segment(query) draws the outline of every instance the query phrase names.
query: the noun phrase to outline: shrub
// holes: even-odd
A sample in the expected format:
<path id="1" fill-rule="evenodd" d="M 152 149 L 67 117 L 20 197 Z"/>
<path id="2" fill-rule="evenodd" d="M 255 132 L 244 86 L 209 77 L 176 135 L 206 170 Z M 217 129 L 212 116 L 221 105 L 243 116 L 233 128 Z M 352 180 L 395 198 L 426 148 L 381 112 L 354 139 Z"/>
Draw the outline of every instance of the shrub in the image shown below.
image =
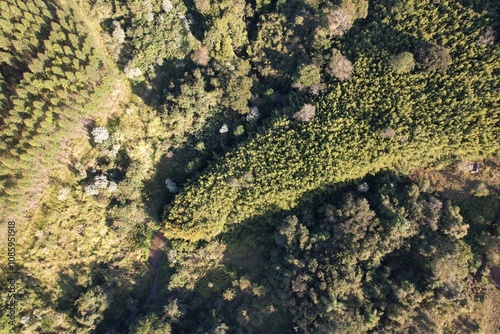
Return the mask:
<path id="1" fill-rule="evenodd" d="M 422 43 L 417 46 L 415 53 L 415 59 L 419 65 L 422 70 L 426 72 L 439 71 L 443 71 L 453 62 L 448 49 L 442 46 L 436 45 L 429 43 Z"/>
<path id="2" fill-rule="evenodd" d="M 243 126 L 242 125 L 238 125 L 240 126 L 237 126 L 233 133 L 234 133 L 235 136 L 239 136 L 243 134 L 245 131 Z"/>
<path id="3" fill-rule="evenodd" d="M 393 56 L 389 61 L 390 66 L 393 71 L 399 74 L 411 72 L 415 67 L 415 62 L 413 54 L 409 52 L 402 52 L 397 55 Z"/>
<path id="4" fill-rule="evenodd" d="M 294 87 L 301 89 L 304 87 L 308 87 L 315 86 L 319 85 L 321 81 L 321 70 L 316 64 L 306 65 L 304 64 L 300 66 L 298 75 L 295 84 L 294 82 Z"/>

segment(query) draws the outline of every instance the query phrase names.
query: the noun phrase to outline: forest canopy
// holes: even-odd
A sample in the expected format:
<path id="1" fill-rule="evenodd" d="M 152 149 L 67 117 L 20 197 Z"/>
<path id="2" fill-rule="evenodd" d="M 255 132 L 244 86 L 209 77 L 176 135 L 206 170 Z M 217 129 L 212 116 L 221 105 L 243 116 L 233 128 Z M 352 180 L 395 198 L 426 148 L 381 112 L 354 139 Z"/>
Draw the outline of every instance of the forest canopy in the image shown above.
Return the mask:
<path id="1" fill-rule="evenodd" d="M 6 237 L 0 240 L 0 300 L 10 307 L 0 309 L 0 333 L 495 333 L 500 326 L 500 252 L 500 51 L 498 42 L 500 3 L 490 0 L 278 0 L 191 0 L 67 0 L 7 0 L 0 2 L 0 205 L 5 218 L 0 223 Z"/>

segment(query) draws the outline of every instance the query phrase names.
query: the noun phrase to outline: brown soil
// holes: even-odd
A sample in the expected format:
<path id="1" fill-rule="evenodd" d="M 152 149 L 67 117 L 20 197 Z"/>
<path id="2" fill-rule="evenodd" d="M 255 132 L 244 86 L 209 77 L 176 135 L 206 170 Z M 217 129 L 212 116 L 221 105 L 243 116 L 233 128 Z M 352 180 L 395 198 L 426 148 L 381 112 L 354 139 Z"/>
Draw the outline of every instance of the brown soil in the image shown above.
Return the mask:
<path id="1" fill-rule="evenodd" d="M 156 271 L 157 267 L 158 269 L 159 263 L 164 254 L 163 247 L 164 243 L 166 242 L 166 238 L 165 237 L 161 232 L 157 231 L 156 231 L 153 236 L 152 244 L 150 250 L 148 261 Z"/>
<path id="2" fill-rule="evenodd" d="M 415 182 L 421 185 L 423 180 L 429 180 L 431 187 L 442 194 L 446 198 L 458 201 L 464 200 L 470 197 L 470 192 L 475 185 L 479 182 L 484 182 L 490 187 L 496 190 L 500 189 L 500 160 L 496 159 L 492 159 L 484 161 L 477 160 L 480 169 L 479 173 L 475 174 L 462 170 L 457 166 L 453 166 L 443 170 L 438 170 L 430 168 L 419 168 L 408 176 Z M 469 161 L 470 165 L 477 161 Z"/>
<path id="3" fill-rule="evenodd" d="M 157 231 L 153 234 L 153 238 L 148 259 L 148 263 L 153 267 L 154 271 L 154 276 L 152 285 L 148 296 L 143 299 L 140 304 L 137 312 L 132 312 L 129 316 L 127 320 L 128 323 L 133 323 L 136 319 L 138 314 L 144 310 L 144 308 L 158 297 L 159 270 L 158 269 L 160 261 L 164 254 L 163 246 L 166 240 L 165 236 L 161 232 Z"/>

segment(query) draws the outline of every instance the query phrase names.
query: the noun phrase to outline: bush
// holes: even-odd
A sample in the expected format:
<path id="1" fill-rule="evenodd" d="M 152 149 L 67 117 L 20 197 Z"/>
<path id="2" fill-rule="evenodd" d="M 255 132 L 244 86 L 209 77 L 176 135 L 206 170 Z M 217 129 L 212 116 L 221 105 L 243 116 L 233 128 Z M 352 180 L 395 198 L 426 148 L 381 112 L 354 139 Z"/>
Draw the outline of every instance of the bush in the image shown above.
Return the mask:
<path id="1" fill-rule="evenodd" d="M 399 74 L 411 72 L 415 67 L 415 62 L 413 54 L 409 52 L 403 52 L 390 58 L 389 64 L 392 70 L 397 73 Z"/>
<path id="2" fill-rule="evenodd" d="M 487 186 L 484 182 L 479 182 L 481 183 L 476 184 L 470 192 L 473 196 L 480 197 L 485 197 L 491 195 Z"/>
<path id="3" fill-rule="evenodd" d="M 241 136 L 245 131 L 244 127 L 242 125 L 238 125 L 240 126 L 237 126 L 233 133 L 236 136 Z"/>
<path id="4" fill-rule="evenodd" d="M 448 66 L 452 63 L 452 59 L 448 49 L 442 46 L 436 45 L 429 43 L 422 43 L 418 45 L 415 51 L 415 59 L 419 65 L 422 70 L 426 72 L 438 71 L 442 71 L 446 70 Z"/>

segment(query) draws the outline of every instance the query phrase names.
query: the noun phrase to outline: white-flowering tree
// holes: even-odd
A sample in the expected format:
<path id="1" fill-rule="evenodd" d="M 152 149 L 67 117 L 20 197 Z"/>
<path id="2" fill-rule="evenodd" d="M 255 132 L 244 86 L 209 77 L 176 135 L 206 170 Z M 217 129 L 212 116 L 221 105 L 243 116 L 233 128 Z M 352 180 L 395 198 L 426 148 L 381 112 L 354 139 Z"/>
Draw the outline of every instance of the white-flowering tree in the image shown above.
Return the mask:
<path id="1" fill-rule="evenodd" d="M 168 190 L 172 193 L 176 193 L 178 190 L 177 186 L 173 181 L 172 179 L 168 178 L 165 180 L 165 184 Z"/>
<path id="2" fill-rule="evenodd" d="M 107 189 L 108 192 L 111 193 L 115 192 L 117 189 L 117 183 L 116 183 L 112 181 L 110 181 Z"/>
<path id="3" fill-rule="evenodd" d="M 368 183 L 364 182 L 358 185 L 358 192 L 367 192 L 369 189 Z"/>
<path id="4" fill-rule="evenodd" d="M 227 124 L 223 124 L 221 128 L 220 127 L 219 131 L 221 134 L 226 133 L 229 131 L 228 125 Z"/>
<path id="5" fill-rule="evenodd" d="M 85 193 L 90 196 L 95 196 L 99 194 L 99 190 L 94 184 L 90 184 L 86 186 L 85 187 Z"/>
<path id="6" fill-rule="evenodd" d="M 260 113 L 258 107 L 254 107 L 256 106 L 252 107 L 251 107 L 249 112 L 246 117 L 246 120 L 249 122 L 258 120 L 260 117 Z"/>
<path id="7" fill-rule="evenodd" d="M 149 22 L 153 22 L 154 20 L 154 14 L 151 12 L 150 12 L 146 14 L 146 20 Z"/>
<path id="8" fill-rule="evenodd" d="M 114 39 L 120 44 L 124 43 L 126 35 L 125 36 L 125 32 L 122 28 L 119 22 L 115 21 L 113 23 L 114 29 L 112 35 L 113 39 Z"/>
<path id="9" fill-rule="evenodd" d="M 173 6 L 170 0 L 163 0 L 161 6 L 164 11 L 168 13 L 169 12 L 173 9 Z"/>
<path id="10" fill-rule="evenodd" d="M 105 189 L 108 187 L 109 183 L 106 176 L 104 175 L 99 175 L 94 178 L 94 184 L 97 189 Z"/>
<path id="11" fill-rule="evenodd" d="M 172 249 L 167 252 L 167 258 L 170 264 L 171 263 L 175 263 L 177 262 L 176 257 L 177 259 L 177 250 L 173 249 Z"/>
<path id="12" fill-rule="evenodd" d="M 64 201 L 68 198 L 71 191 L 71 190 L 72 189 L 64 187 L 66 188 L 62 188 L 58 193 L 58 197 L 57 195 L 58 200 L 63 201 Z"/>
<path id="13" fill-rule="evenodd" d="M 94 182 L 85 186 L 85 191 L 87 195 L 98 195 L 100 190 L 107 189 L 108 189 L 109 192 L 109 187 L 111 184 L 106 175 L 99 175 L 94 177 Z M 111 191 L 114 191 L 116 188 L 116 183 L 112 182 L 115 185 L 113 186 L 115 189 Z"/>
<path id="14" fill-rule="evenodd" d="M 141 76 L 142 74 L 142 73 L 141 69 L 137 67 L 133 68 L 130 68 L 128 67 L 124 69 L 124 72 L 127 78 L 130 79 L 134 79 Z"/>
<path id="15" fill-rule="evenodd" d="M 91 133 L 92 133 L 93 137 L 95 143 L 100 144 L 104 142 L 109 139 L 109 133 L 105 127 L 96 127 L 98 128 L 94 128 Z"/>

